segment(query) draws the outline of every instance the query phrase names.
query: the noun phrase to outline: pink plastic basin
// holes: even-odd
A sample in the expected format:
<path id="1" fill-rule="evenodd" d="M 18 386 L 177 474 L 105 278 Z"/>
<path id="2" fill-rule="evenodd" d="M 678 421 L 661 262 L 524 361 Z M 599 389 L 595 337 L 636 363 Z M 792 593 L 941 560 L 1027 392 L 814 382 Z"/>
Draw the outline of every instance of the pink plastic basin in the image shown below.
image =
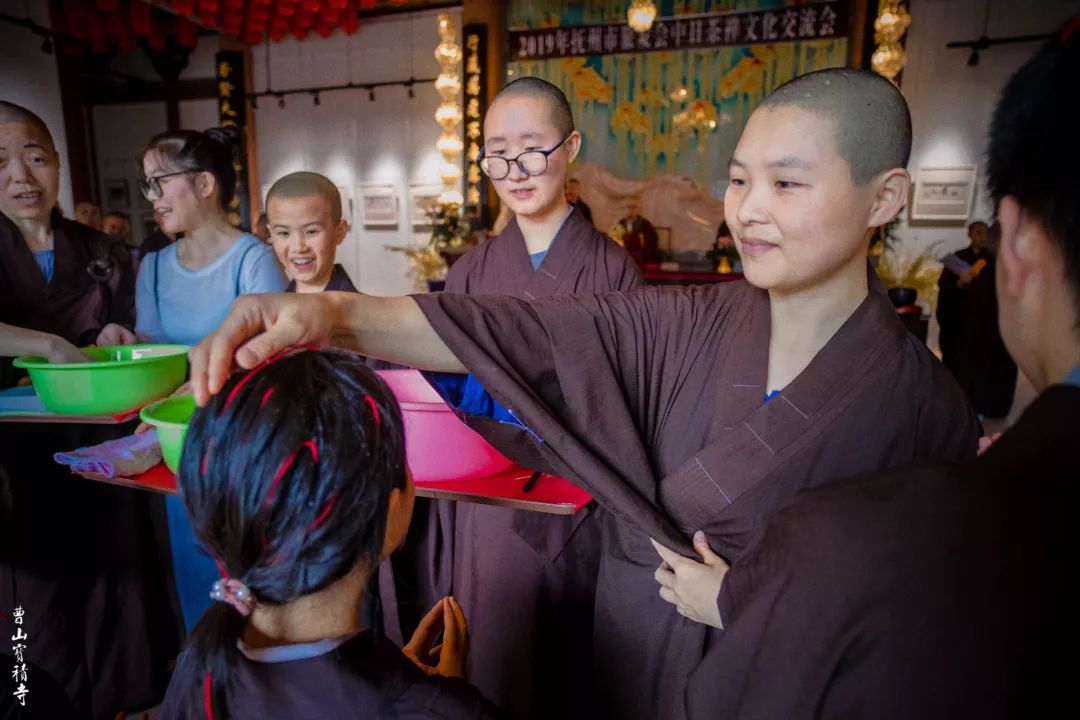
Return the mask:
<path id="1" fill-rule="evenodd" d="M 452 481 L 493 475 L 506 469 L 513 463 L 502 455 L 475 432 L 465 425 L 418 371 L 411 370 L 381 370 L 376 372 L 388 385 L 398 400 L 404 419 L 407 460 L 415 481 L 422 482 Z"/>

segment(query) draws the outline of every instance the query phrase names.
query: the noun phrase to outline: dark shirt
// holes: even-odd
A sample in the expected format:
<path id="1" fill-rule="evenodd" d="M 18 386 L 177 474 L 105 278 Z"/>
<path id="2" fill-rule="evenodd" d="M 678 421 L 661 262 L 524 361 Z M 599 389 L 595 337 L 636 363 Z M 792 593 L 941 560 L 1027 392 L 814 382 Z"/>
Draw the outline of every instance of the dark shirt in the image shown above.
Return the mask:
<path id="1" fill-rule="evenodd" d="M 355 287 L 343 266 L 339 264 L 335 264 L 330 278 L 323 292 L 346 292 L 359 293 L 358 289 Z M 296 293 L 296 281 L 292 279 L 286 289 L 286 292 Z"/>
<path id="2" fill-rule="evenodd" d="M 655 227 L 646 219 L 638 214 L 624 218 L 620 221 L 625 230 L 623 245 L 639 264 L 660 262 L 659 237 Z"/>
<path id="3" fill-rule="evenodd" d="M 287 718 L 294 720 L 361 717 L 366 718 L 421 718 L 470 719 L 495 717 L 496 711 L 477 690 L 463 680 L 429 676 L 420 671 L 397 647 L 384 638 L 371 632 L 364 632 L 323 655 L 283 662 L 258 662 L 241 655 L 232 673 L 226 708 L 228 718 Z M 170 685 L 160 712 L 163 720 L 202 720 L 208 716 L 201 694 L 179 686 Z"/>
<path id="4" fill-rule="evenodd" d="M 1076 586 L 1070 571 L 1076 548 L 1077 475 L 1074 449 L 1080 424 L 1080 388 L 1064 385 L 1050 388 L 1034 401 L 1018 422 L 981 457 L 961 464 L 897 470 L 829 484 L 802 494 L 770 522 L 759 548 L 730 567 L 717 602 L 725 628 L 689 679 L 686 694 L 691 720 L 722 718 L 822 719 L 859 717 L 892 720 L 915 718 L 1029 718 L 1074 716 L 1076 703 L 1070 680 L 1075 654 Z"/>
<path id="5" fill-rule="evenodd" d="M 147 254 L 160 251 L 167 247 L 174 242 L 164 233 L 159 230 L 157 230 L 146 237 L 139 246 L 137 253 L 137 258 L 140 262 Z"/>
<path id="6" fill-rule="evenodd" d="M 593 220 L 591 210 L 585 202 L 579 198 L 579 199 L 570 204 L 578 209 L 587 220 L 592 224 Z"/>

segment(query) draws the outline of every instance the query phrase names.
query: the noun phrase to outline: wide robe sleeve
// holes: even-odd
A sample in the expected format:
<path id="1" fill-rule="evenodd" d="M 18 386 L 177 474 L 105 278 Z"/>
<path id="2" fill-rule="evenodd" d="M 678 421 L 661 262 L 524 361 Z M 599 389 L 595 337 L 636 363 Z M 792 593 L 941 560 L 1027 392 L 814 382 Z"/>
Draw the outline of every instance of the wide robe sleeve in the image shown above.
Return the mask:
<path id="1" fill-rule="evenodd" d="M 599 296 L 558 296 L 531 303 L 513 298 L 434 294 L 413 297 L 443 340 L 492 395 L 542 440 L 541 452 L 562 475 L 586 488 L 599 502 L 622 519 L 671 546 L 688 551 L 686 540 L 666 517 L 659 502 L 657 474 L 650 461 L 652 441 L 679 387 L 686 379 L 705 340 L 723 324 L 733 293 L 703 288 L 672 289 L 648 288 L 630 293 Z M 711 302 L 694 302 L 708 292 Z"/>

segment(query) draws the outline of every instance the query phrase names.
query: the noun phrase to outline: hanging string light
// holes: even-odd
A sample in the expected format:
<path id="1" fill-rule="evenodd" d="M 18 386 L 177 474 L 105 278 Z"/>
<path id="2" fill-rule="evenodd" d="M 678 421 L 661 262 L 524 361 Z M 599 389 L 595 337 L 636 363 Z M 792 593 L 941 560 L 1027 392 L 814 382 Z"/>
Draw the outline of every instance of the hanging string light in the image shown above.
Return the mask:
<path id="1" fill-rule="evenodd" d="M 444 131 L 435 145 L 445 161 L 439 173 L 443 183 L 443 190 L 437 201 L 443 205 L 462 205 L 464 199 L 458 187 L 462 176 L 459 160 L 464 144 L 458 129 L 463 117 L 463 113 L 459 98 L 462 86 L 459 65 L 463 56 L 462 48 L 457 42 L 456 29 L 450 16 L 442 13 L 438 18 L 439 44 L 436 48 L 434 54 L 441 67 L 441 71 L 435 82 L 435 87 L 443 101 L 435 111 L 435 119 Z"/>
<path id="2" fill-rule="evenodd" d="M 627 17 L 628 25 L 635 31 L 640 33 L 647 32 L 652 26 L 658 11 L 656 5 L 650 0 L 632 0 L 627 12 Z"/>
<path id="3" fill-rule="evenodd" d="M 911 22 L 911 15 L 902 3 L 895 0 L 880 0 L 878 14 L 874 24 L 876 48 L 871 58 L 871 65 L 874 71 L 894 82 L 906 63 L 906 54 L 902 40 Z"/>

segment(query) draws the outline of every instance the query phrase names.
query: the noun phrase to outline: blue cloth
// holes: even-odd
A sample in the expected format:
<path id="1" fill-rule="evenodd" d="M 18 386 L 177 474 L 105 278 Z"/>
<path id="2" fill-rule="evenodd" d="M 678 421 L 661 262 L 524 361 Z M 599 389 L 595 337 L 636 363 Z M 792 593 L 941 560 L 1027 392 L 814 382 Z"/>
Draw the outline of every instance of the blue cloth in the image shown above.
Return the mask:
<path id="1" fill-rule="evenodd" d="M 1063 384 L 1067 384 L 1076 386 L 1080 386 L 1080 365 L 1077 365 L 1066 377 Z"/>
<path id="2" fill-rule="evenodd" d="M 539 268 L 544 258 L 548 252 L 548 249 L 540 252 L 529 255 L 530 260 L 532 267 L 534 271 Z"/>
<path id="3" fill-rule="evenodd" d="M 461 412 L 470 415 L 491 418 L 499 422 L 511 424 L 523 429 L 539 442 L 543 442 L 542 438 L 527 426 L 509 409 L 498 403 L 486 390 L 472 374 L 467 375 L 446 373 L 424 373 L 424 375 L 450 406 Z"/>
<path id="4" fill-rule="evenodd" d="M 193 345 L 218 328 L 236 297 L 243 294 L 284 291 L 288 283 L 269 246 L 249 234 L 244 234 L 219 258 L 207 267 L 194 271 L 183 268 L 177 257 L 177 242 L 144 258 L 138 274 L 136 294 L 137 334 L 144 341 Z M 185 627 L 189 632 L 212 602 L 209 596 L 211 586 L 220 577 L 216 563 L 200 550 L 182 502 L 177 496 L 165 498 L 175 581 Z"/>
<path id="5" fill-rule="evenodd" d="M 55 266 L 55 250 L 46 250 L 42 251 L 33 252 L 33 256 L 41 271 L 47 284 L 51 283 L 54 274 Z"/>
<path id="6" fill-rule="evenodd" d="M 774 390 L 769 392 L 765 395 L 764 402 L 767 403 L 779 395 L 780 391 L 778 390 Z"/>
<path id="7" fill-rule="evenodd" d="M 178 242 L 144 257 L 138 275 L 136 293 L 136 333 L 143 341 L 194 345 L 218 328 L 226 316 L 234 299 L 241 294 L 283 292 L 289 283 L 275 258 L 271 247 L 250 234 L 244 234 L 219 258 L 210 265 L 194 271 L 183 268 L 177 256 Z"/>

